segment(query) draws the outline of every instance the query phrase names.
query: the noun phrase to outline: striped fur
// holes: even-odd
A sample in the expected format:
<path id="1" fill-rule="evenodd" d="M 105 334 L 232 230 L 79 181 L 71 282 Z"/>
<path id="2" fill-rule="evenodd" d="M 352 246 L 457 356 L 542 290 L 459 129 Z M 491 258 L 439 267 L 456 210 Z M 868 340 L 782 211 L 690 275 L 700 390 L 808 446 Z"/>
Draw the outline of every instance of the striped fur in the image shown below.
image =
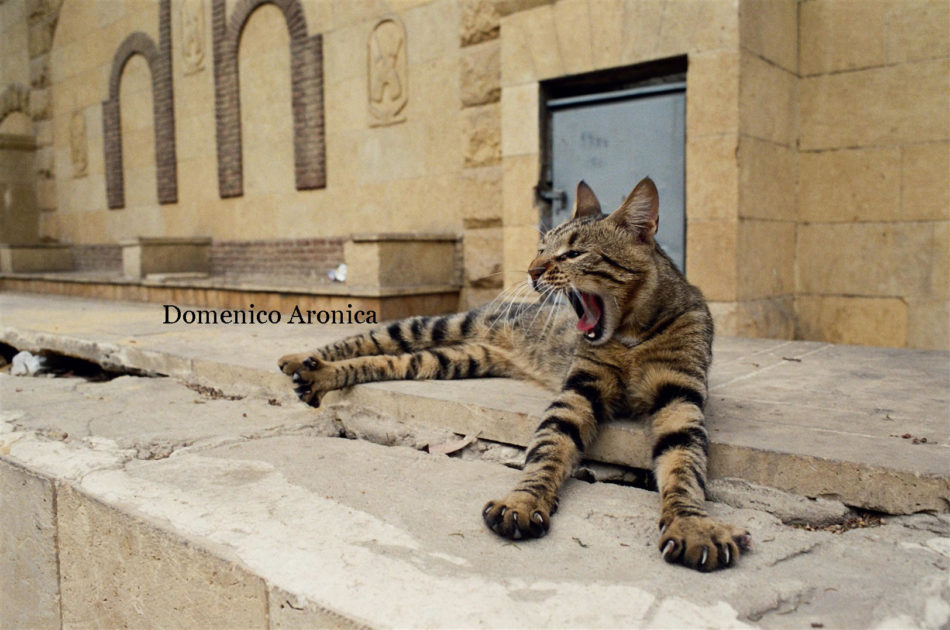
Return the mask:
<path id="1" fill-rule="evenodd" d="M 611 216 L 602 215 L 594 193 L 581 182 L 572 219 L 545 234 L 528 272 L 534 288 L 546 296 L 557 293 L 567 297 L 574 308 L 545 299 L 538 303 L 500 303 L 448 316 L 408 318 L 347 338 L 312 352 L 281 357 L 281 369 L 293 378 L 299 398 L 316 407 L 325 392 L 365 382 L 400 379 L 453 379 L 494 376 L 519 378 L 539 383 L 555 393 L 527 449 L 522 478 L 507 497 L 487 503 L 482 513 L 487 526 L 500 535 L 514 539 L 544 536 L 557 507 L 557 492 L 596 437 L 598 424 L 614 417 L 640 415 L 652 417 L 654 470 L 661 498 L 659 546 L 664 559 L 705 571 L 731 566 L 748 543 L 748 533 L 709 518 L 704 508 L 707 443 L 703 414 L 713 331 L 711 315 L 699 290 L 689 284 L 654 240 L 659 202 L 653 182 L 645 178 Z"/>

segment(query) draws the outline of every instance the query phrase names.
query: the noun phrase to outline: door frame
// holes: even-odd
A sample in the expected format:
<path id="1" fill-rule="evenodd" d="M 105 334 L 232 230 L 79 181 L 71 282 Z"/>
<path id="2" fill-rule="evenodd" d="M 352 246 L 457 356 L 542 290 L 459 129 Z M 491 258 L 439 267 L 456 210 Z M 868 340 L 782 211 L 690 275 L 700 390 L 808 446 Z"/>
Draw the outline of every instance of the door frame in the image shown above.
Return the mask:
<path id="1" fill-rule="evenodd" d="M 539 209 L 538 226 L 542 232 L 550 227 L 553 201 L 552 190 L 553 179 L 552 170 L 553 151 L 552 132 L 553 113 L 561 108 L 583 104 L 601 103 L 641 96 L 686 90 L 687 56 L 677 56 L 627 67 L 613 68 L 582 74 L 558 78 L 540 82 L 539 104 L 540 108 L 541 162 L 539 172 L 539 180 L 535 188 L 536 205 Z M 685 216 L 685 167 L 684 163 L 684 220 Z M 684 245 L 686 236 L 686 227 L 684 223 Z M 684 269 L 685 265 L 685 250 L 684 246 Z"/>

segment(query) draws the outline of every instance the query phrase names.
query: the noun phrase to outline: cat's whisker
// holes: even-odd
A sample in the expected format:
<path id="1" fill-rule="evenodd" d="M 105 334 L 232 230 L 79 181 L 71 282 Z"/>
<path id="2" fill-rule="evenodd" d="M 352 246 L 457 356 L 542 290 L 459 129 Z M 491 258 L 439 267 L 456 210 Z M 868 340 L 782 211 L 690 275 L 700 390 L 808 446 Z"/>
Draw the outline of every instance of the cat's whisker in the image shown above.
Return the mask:
<path id="1" fill-rule="evenodd" d="M 493 328 L 501 321 L 505 322 L 505 327 L 509 327 L 511 310 L 515 304 L 520 302 L 521 298 L 528 294 L 533 288 L 527 280 L 508 288 L 497 297 L 505 296 L 507 304 L 504 305 L 504 309 L 492 323 L 490 327 Z"/>
<path id="2" fill-rule="evenodd" d="M 543 316 L 539 326 L 533 328 L 538 331 L 539 337 L 544 337 L 553 311 L 553 303 L 556 299 L 553 293 L 546 297 L 543 308 L 538 311 L 536 318 Z"/>
<path id="3" fill-rule="evenodd" d="M 509 317 L 513 308 L 517 307 L 514 314 L 517 315 L 524 310 L 524 306 L 528 300 L 526 300 L 534 291 L 534 287 L 527 281 L 522 285 L 523 291 L 516 296 L 519 299 L 510 301 L 505 315 L 506 319 L 506 323 L 509 327 L 513 326 Z"/>
<path id="4" fill-rule="evenodd" d="M 499 301 L 505 301 L 508 297 L 513 297 L 515 293 L 519 292 L 527 281 L 523 281 L 523 282 L 507 287 L 497 294 L 485 307 L 487 311 L 496 305 Z"/>
<path id="5" fill-rule="evenodd" d="M 551 295 L 555 290 L 551 287 L 545 286 L 542 290 L 541 299 L 537 305 L 534 316 L 533 316 L 528 324 L 530 328 L 534 323 L 544 308 Z"/>
<path id="6" fill-rule="evenodd" d="M 547 321 L 550 316 L 550 308 L 549 303 L 552 299 L 553 291 L 545 295 L 544 301 L 543 301 L 531 322 L 533 330 L 534 328 L 534 324 L 537 319 L 543 315 L 540 327 L 537 329 L 539 337 L 543 337 Z"/>
<path id="7" fill-rule="evenodd" d="M 554 296 L 554 302 L 549 309 L 549 313 L 542 328 L 541 335 L 543 337 L 547 335 L 553 328 L 556 321 L 555 314 L 558 310 L 558 301 L 562 294 L 559 290 Z"/>

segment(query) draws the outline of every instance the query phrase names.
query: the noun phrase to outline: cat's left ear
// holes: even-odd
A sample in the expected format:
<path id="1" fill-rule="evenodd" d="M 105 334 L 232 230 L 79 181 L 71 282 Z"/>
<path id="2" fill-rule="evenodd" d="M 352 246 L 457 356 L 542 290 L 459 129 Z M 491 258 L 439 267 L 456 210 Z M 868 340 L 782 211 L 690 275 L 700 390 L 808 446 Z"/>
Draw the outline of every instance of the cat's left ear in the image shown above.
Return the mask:
<path id="1" fill-rule="evenodd" d="M 623 228 L 634 232 L 642 242 L 651 242 L 657 230 L 658 224 L 658 191 L 653 181 L 648 177 L 640 181 L 618 209 L 611 214 L 609 219 Z"/>

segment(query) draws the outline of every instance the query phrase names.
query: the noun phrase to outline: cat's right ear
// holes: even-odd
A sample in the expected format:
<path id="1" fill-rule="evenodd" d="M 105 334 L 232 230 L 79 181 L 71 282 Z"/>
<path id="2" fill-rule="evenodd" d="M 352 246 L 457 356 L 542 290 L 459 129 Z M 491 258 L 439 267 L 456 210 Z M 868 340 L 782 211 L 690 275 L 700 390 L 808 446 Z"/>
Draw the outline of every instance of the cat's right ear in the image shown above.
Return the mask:
<path id="1" fill-rule="evenodd" d="M 588 184 L 583 180 L 578 183 L 575 196 L 573 210 L 571 220 L 593 216 L 598 216 L 602 214 L 601 206 L 595 194 Z"/>

